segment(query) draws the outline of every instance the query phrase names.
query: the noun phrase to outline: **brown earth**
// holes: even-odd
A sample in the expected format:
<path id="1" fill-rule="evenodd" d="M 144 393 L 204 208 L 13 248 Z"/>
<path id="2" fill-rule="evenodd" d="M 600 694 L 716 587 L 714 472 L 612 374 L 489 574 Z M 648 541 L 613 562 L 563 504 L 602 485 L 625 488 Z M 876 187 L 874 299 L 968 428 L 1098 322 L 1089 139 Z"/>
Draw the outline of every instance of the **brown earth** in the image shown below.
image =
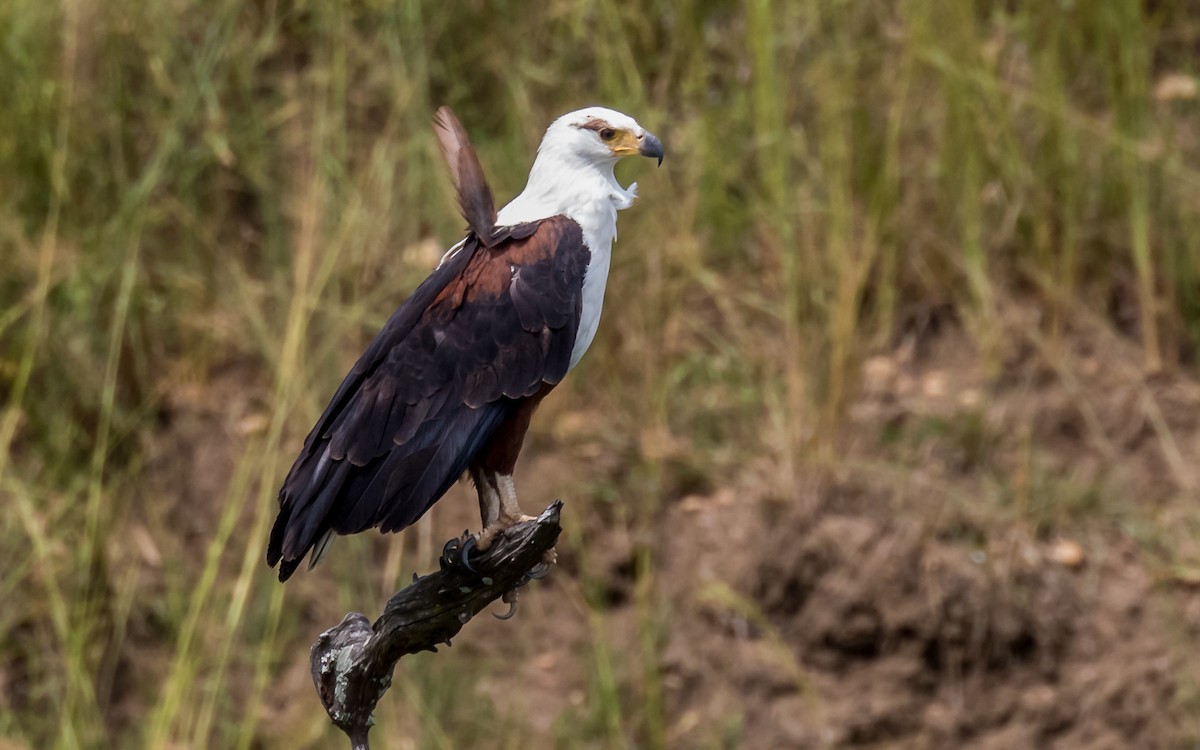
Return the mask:
<path id="1" fill-rule="evenodd" d="M 565 523 L 586 540 L 587 562 L 560 544 L 560 570 L 523 594 L 523 612 L 511 623 L 478 618 L 456 640 L 453 656 L 415 656 L 463 665 L 488 657 L 474 684 L 506 717 L 516 717 L 552 748 L 558 723 L 587 713 L 589 661 L 597 637 L 616 653 L 637 654 L 646 601 L 663 613 L 658 665 L 627 657 L 618 684 L 647 669 L 661 677 L 662 695 L 624 694 L 626 714 L 637 724 L 639 702 L 662 699 L 668 747 L 809 748 L 1175 748 L 1196 741 L 1200 720 L 1194 647 L 1200 627 L 1196 491 L 1200 452 L 1200 383 L 1185 374 L 1143 374 L 1136 346 L 1099 325 L 1078 324 L 1053 348 L 1014 312 L 1007 348 L 988 357 L 974 350 L 954 320 L 868 359 L 834 458 L 814 459 L 797 487 L 768 456 L 746 463 L 742 472 L 711 492 L 666 498 L 653 539 L 643 539 L 598 508 L 568 501 Z M 521 469 L 524 495 L 549 498 L 574 475 L 622 471 L 585 447 L 553 444 L 542 435 Z M 303 657 L 272 690 L 270 723 L 286 726 L 317 708 Z M 253 408 L 245 399 L 231 399 L 225 413 L 174 422 L 198 461 L 215 421 L 234 434 Z M 296 588 L 313 633 L 341 618 L 320 574 L 307 574 Z M 200 496 L 216 497 L 213 471 L 195 471 L 195 502 L 177 524 L 183 545 L 205 544 Z M 438 507 L 432 536 L 439 540 L 478 520 L 465 492 Z M 608 608 L 602 631 L 589 614 L 598 600 Z M 178 456 L 183 446 L 167 438 L 163 444 Z M 637 575 L 641 559 L 650 560 L 652 572 Z"/>
<path id="2" fill-rule="evenodd" d="M 740 748 L 1183 748 L 1196 737 L 1195 640 L 1200 631 L 1200 592 L 1195 572 L 1177 563 L 1196 559 L 1196 539 L 1176 539 L 1155 525 L 1193 517 L 1200 439 L 1200 383 L 1181 375 L 1142 375 L 1136 348 L 1099 328 L 1071 331 L 1072 345 L 1059 350 L 1062 380 L 1022 336 L 990 388 L 967 338 L 951 328 L 867 361 L 843 455 L 792 491 L 781 489 L 773 471 L 749 469 L 736 485 L 673 501 L 662 517 L 657 581 L 670 613 L 662 669 L 670 747 L 694 747 L 724 732 Z M 617 585 L 630 588 L 634 541 L 592 522 L 587 529 Z M 572 613 L 548 601 L 550 615 L 525 618 L 537 644 L 561 639 Z M 627 596 L 615 596 L 618 625 L 612 639 L 637 639 L 634 607 Z M 585 643 L 566 643 L 563 655 L 541 654 L 542 662 L 563 663 Z M 540 697 L 568 694 L 579 685 L 553 686 Z M 534 596 L 550 601 L 559 595 L 550 587 Z"/>

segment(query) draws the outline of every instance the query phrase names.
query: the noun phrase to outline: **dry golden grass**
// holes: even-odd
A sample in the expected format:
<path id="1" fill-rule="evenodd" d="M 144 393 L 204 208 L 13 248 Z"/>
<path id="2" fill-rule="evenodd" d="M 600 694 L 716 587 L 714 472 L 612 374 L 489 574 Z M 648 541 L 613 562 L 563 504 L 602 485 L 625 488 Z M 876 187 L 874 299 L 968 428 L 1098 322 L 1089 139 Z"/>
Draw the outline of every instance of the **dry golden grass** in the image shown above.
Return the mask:
<path id="1" fill-rule="evenodd" d="M 543 3 L 536 8 L 501 3 L 133 2 L 10 0 L 0 11 L 0 582 L 0 736 L 19 747 L 336 747 L 316 704 L 282 703 L 275 694 L 304 695 L 307 676 L 297 669 L 314 613 L 370 608 L 407 570 L 428 565 L 437 540 L 427 526 L 388 544 L 340 545 L 344 562 L 286 592 L 260 562 L 278 485 L 302 434 L 355 354 L 461 230 L 428 123 L 438 104 L 451 104 L 470 130 L 500 201 L 518 192 L 542 129 L 557 114 L 594 101 L 627 111 L 664 138 L 665 167 L 622 166 L 622 180 L 639 179 L 642 198 L 622 219 L 604 325 L 590 357 L 545 411 L 532 441 L 539 454 L 569 442 L 605 470 L 546 490 L 578 494 L 632 535 L 653 535 L 665 501 L 723 485 L 748 466 L 783 488 L 815 466 L 833 467 L 864 358 L 950 314 L 962 322 L 992 378 L 1017 347 L 1005 309 L 1036 307 L 1031 337 L 1052 363 L 1080 309 L 1136 344 L 1135 366 L 1147 372 L 1195 370 L 1200 327 L 1200 149 L 1195 59 L 1200 17 L 1185 4 L 842 2 Z M 582 662 L 591 716 L 554 729 L 560 747 L 669 747 L 669 719 L 656 669 L 614 674 L 604 602 L 590 594 L 586 568 L 576 595 L 598 637 Z M 455 700 L 471 677 L 422 662 L 404 672 L 380 723 L 409 728 L 405 747 L 522 747 L 529 730 L 515 717 Z M 652 545 L 636 557 L 638 631 L 626 646 L 653 666 L 668 622 L 657 598 Z M 1089 495 L 1051 482 L 1044 502 Z M 1174 448 L 1175 465 L 1196 465 L 1187 445 Z"/>

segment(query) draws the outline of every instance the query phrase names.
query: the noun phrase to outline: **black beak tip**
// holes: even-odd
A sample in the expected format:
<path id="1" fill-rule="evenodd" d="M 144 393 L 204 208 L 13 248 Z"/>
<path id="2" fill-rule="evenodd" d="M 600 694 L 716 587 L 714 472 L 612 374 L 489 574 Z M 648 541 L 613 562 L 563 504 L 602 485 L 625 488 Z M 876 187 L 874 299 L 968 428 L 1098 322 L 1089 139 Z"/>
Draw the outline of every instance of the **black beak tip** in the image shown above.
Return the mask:
<path id="1" fill-rule="evenodd" d="M 639 151 L 640 155 L 657 158 L 658 165 L 661 166 L 664 156 L 663 148 L 660 140 L 651 133 L 645 132 L 642 138 L 642 142 Z"/>

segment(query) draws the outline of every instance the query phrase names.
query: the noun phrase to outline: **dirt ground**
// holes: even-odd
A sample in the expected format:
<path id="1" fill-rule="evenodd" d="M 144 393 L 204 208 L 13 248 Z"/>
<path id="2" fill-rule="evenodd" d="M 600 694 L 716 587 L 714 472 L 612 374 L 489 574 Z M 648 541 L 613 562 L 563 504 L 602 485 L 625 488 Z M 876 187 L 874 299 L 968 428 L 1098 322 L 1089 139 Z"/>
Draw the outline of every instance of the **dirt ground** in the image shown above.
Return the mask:
<path id="1" fill-rule="evenodd" d="M 1200 629 L 1200 580 L 1180 560 L 1195 560 L 1195 540 L 1162 529 L 1193 518 L 1200 439 L 1200 384 L 1181 375 L 1142 375 L 1134 347 L 1101 329 L 1073 331 L 1056 373 L 1021 337 L 989 389 L 978 354 L 954 327 L 869 360 L 842 455 L 795 487 L 783 488 L 770 467 L 749 468 L 737 485 L 677 499 L 664 511 L 657 580 L 670 612 L 662 670 L 670 747 L 697 747 L 724 732 L 740 748 L 1157 748 L 1190 747 L 1196 736 L 1195 645 Z M 580 688 L 552 669 L 586 646 L 583 615 L 558 598 L 552 582 L 536 594 L 541 609 L 521 622 L 537 644 L 557 642 L 563 653 L 530 654 L 517 673 L 519 686 L 540 686 L 529 699 L 551 716 Z M 629 587 L 634 542 L 592 520 L 587 530 L 618 587 Z M 618 640 L 635 638 L 634 605 L 618 591 L 615 601 Z M 496 696 L 511 695 L 516 685 L 497 685 Z"/>
<path id="2" fill-rule="evenodd" d="M 953 321 L 915 335 L 868 359 L 835 456 L 802 468 L 795 483 L 768 456 L 748 463 L 725 487 L 665 499 L 655 539 L 640 539 L 593 508 L 568 501 L 565 522 L 588 540 L 590 575 L 601 580 L 610 609 L 604 636 L 614 650 L 633 650 L 640 636 L 635 572 L 639 550 L 653 545 L 653 602 L 665 610 L 661 664 L 640 666 L 659 671 L 668 747 L 809 748 L 1188 748 L 1200 733 L 1195 644 L 1200 633 L 1200 582 L 1195 500 L 1200 456 L 1200 382 L 1181 373 L 1143 374 L 1135 345 L 1100 326 L 1077 325 L 1051 360 L 1034 330 L 1013 314 L 1011 343 L 990 366 Z M 479 617 L 456 640 L 454 652 L 500 660 L 477 685 L 506 717 L 519 716 L 546 747 L 555 747 L 555 723 L 580 708 L 589 685 L 585 660 L 597 631 L 579 594 L 579 560 L 563 547 L 557 572 L 525 593 L 519 618 L 503 623 Z M 526 458 L 525 496 L 550 498 L 569 475 L 622 470 L 542 438 Z M 278 725 L 287 726 L 316 707 L 304 661 L 274 686 Z M 330 581 L 304 575 L 296 593 L 311 601 L 312 632 L 340 616 L 321 602 Z M 439 510 L 438 535 L 477 521 L 469 502 Z M 188 512 L 181 544 L 204 544 L 203 518 Z M 196 496 L 219 494 L 212 471 L 193 476 Z M 487 650 L 494 638 L 511 645 L 503 654 Z M 230 411 L 220 421 L 232 426 L 245 416 Z"/>

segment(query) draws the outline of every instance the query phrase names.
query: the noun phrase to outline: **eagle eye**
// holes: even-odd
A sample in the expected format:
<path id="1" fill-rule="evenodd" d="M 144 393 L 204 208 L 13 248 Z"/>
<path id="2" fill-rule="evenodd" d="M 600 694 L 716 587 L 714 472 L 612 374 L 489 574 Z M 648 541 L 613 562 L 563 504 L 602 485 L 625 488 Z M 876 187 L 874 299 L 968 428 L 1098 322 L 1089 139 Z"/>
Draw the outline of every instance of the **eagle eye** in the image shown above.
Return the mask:
<path id="1" fill-rule="evenodd" d="M 606 142 L 610 141 L 617 135 L 614 129 L 606 127 L 600 130 L 599 133 L 601 139 Z"/>

